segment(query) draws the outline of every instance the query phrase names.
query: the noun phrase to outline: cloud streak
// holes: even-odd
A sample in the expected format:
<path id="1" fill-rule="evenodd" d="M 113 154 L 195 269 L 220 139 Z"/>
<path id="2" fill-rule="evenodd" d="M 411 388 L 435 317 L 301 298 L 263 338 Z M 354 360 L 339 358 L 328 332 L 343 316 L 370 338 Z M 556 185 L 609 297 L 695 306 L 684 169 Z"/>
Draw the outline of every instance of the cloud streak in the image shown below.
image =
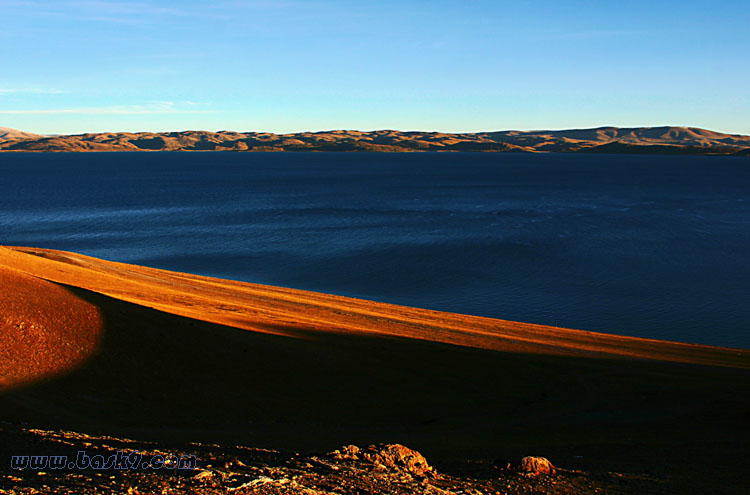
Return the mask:
<path id="1" fill-rule="evenodd" d="M 45 88 L 0 88 L 0 95 L 9 94 L 65 94 L 68 92 L 60 90 Z"/>
<path id="2" fill-rule="evenodd" d="M 59 0 L 55 2 L 42 2 L 35 0 L 0 0 L 4 8 L 16 14 L 39 16 L 49 16 L 74 19 L 82 21 L 135 25 L 152 24 L 158 21 L 163 22 L 165 18 L 174 19 L 189 18 L 234 19 L 238 10 L 261 11 L 296 10 L 323 5 L 317 2 L 304 2 L 292 0 L 219 0 L 212 3 L 184 4 L 179 7 L 156 5 L 152 2 L 136 1 L 80 0 Z"/>
<path id="3" fill-rule="evenodd" d="M 72 19 L 83 21 L 135 25 L 153 23 L 156 19 L 177 18 L 189 15 L 184 8 L 179 8 L 160 6 L 145 2 L 129 1 L 81 0 L 60 0 L 56 2 L 40 2 L 32 0 L 11 1 L 5 3 L 4 8 L 15 15 L 20 15 L 36 17 L 42 16 Z"/>
<path id="4" fill-rule="evenodd" d="M 144 115 L 167 114 L 202 114 L 213 113 L 213 110 L 185 109 L 179 108 L 172 102 L 157 102 L 147 105 L 129 105 L 119 106 L 97 107 L 62 108 L 48 109 L 0 109 L 0 114 L 5 115 L 60 115 L 69 114 L 92 115 Z"/>
<path id="5" fill-rule="evenodd" d="M 627 30 L 600 30 L 596 31 L 591 31 L 571 32 L 554 35 L 549 36 L 549 39 L 584 39 L 582 40 L 601 38 L 628 37 L 649 35 L 653 33 L 647 31 Z"/>

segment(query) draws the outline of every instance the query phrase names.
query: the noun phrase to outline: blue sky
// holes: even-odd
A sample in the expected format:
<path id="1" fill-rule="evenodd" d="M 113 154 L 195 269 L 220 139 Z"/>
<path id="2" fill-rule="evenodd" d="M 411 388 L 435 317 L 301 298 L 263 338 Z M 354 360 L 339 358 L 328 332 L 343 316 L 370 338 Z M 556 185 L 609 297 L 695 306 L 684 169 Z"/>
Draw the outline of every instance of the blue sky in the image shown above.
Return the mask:
<path id="1" fill-rule="evenodd" d="M 687 125 L 750 135 L 750 2 L 744 1 L 494 1 L 220 0 L 210 1 L 0 0 L 0 125 L 40 133 L 185 130 L 190 129 L 287 132 L 334 129 L 382 129 L 458 131 L 579 128 L 605 125 L 628 126 Z"/>

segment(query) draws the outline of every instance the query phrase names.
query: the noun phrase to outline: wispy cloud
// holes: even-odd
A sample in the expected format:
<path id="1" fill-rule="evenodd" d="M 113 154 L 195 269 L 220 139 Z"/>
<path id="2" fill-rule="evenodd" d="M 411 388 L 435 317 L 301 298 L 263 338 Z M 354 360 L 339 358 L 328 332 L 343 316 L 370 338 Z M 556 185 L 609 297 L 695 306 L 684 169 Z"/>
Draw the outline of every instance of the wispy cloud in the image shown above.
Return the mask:
<path id="1" fill-rule="evenodd" d="M 0 95 L 9 94 L 64 94 L 68 92 L 60 90 L 55 89 L 45 88 L 35 88 L 31 87 L 29 88 L 0 88 Z"/>
<path id="2" fill-rule="evenodd" d="M 6 0 L 3 4 L 4 8 L 16 15 L 42 16 L 75 19 L 81 21 L 86 21 L 125 24 L 144 24 L 168 16 L 172 18 L 189 15 L 185 9 L 172 7 L 159 6 L 152 3 L 133 1 L 79 0 L 59 0 L 55 2 L 43 2 L 32 0 Z"/>
<path id="3" fill-rule="evenodd" d="M 187 109 L 181 108 L 173 102 L 167 101 L 157 102 L 146 105 L 131 105 L 100 107 L 58 108 L 52 109 L 0 109 L 0 114 L 9 115 L 46 115 L 67 114 L 110 115 L 142 115 L 165 114 L 198 114 L 213 113 L 213 110 Z M 196 106 L 191 102 L 185 104 L 189 106 Z"/>
<path id="4" fill-rule="evenodd" d="M 624 37 L 628 37 L 646 35 L 651 33 L 646 31 L 630 30 L 595 30 L 591 31 L 571 32 L 568 33 L 553 34 L 548 37 L 551 39 L 590 39 L 603 38 Z"/>
<path id="5" fill-rule="evenodd" d="M 35 0 L 0 0 L 0 4 L 4 9 L 13 10 L 14 14 L 68 18 L 84 21 L 135 25 L 162 22 L 166 19 L 194 18 L 230 19 L 235 17 L 238 10 L 267 11 L 309 8 L 316 3 L 291 0 L 216 0 L 215 2 L 174 6 L 155 5 L 154 2 L 110 0 L 58 0 L 54 2 L 46 2 Z"/>
<path id="6" fill-rule="evenodd" d="M 262 9 L 275 9 L 296 8 L 303 7 L 318 6 L 322 5 L 322 2 L 285 0 L 226 0 L 217 2 L 227 8 L 239 8 Z"/>

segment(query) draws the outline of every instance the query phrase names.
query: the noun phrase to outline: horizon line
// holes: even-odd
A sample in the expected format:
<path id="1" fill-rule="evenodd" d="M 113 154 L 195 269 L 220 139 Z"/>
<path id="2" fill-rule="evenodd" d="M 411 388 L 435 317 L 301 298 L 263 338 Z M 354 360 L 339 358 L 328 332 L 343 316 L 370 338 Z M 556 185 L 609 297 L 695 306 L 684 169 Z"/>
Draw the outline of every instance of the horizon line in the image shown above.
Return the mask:
<path id="1" fill-rule="evenodd" d="M 362 128 L 348 128 L 344 127 L 336 128 L 296 130 L 282 132 L 263 130 L 236 130 L 225 128 L 214 130 L 206 128 L 187 128 L 179 130 L 172 129 L 166 130 L 149 130 L 127 131 L 120 130 L 98 131 L 88 131 L 67 133 L 55 132 L 33 132 L 11 127 L 0 126 L 0 130 L 14 131 L 46 137 L 63 136 L 75 136 L 91 134 L 107 134 L 128 133 L 132 134 L 147 133 L 159 134 L 164 133 L 207 132 L 221 133 L 225 132 L 240 133 L 258 133 L 282 135 L 310 133 L 355 132 L 369 133 L 378 132 L 411 132 L 453 134 L 473 134 L 507 132 L 522 132 L 526 133 L 545 132 L 579 131 L 609 129 L 656 129 L 663 128 L 686 129 L 695 129 L 737 136 L 750 136 L 750 131 L 747 135 L 740 132 L 731 132 L 719 131 L 706 127 L 687 125 L 647 125 L 631 126 L 600 125 L 589 127 L 534 128 L 523 129 L 519 128 L 509 128 L 490 130 L 447 131 L 436 129 L 425 129 L 373 128 L 366 130 Z"/>

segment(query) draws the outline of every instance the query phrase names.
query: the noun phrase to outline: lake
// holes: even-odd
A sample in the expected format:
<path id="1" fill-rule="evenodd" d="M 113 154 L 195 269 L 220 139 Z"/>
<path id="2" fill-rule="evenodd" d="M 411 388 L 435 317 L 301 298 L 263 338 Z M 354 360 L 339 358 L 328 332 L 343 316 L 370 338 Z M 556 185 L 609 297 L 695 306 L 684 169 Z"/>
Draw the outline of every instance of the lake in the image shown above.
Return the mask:
<path id="1" fill-rule="evenodd" d="M 750 348 L 750 159 L 728 157 L 491 153 L 166 153 L 55 153 L 0 154 L 0 244 L 33 246 L 79 252 L 100 258 L 224 278 L 326 292 L 426 308 L 588 330 L 697 343 Z"/>

